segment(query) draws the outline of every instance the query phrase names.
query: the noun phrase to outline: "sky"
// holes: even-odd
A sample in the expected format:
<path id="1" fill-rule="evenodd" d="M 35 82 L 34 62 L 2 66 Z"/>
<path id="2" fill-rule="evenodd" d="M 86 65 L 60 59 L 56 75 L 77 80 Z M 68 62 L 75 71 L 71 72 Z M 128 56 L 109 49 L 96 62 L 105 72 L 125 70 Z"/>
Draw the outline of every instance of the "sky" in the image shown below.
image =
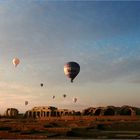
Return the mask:
<path id="1" fill-rule="evenodd" d="M 129 105 L 132 106 L 140 107 L 140 54 L 140 1 L 100 1 L 68 0 L 70 1 L 62 0 L 26 0 L 0 0 L 0 113 L 2 113 L 9 107 L 17 108 L 20 112 L 24 112 L 36 106 L 55 106 L 59 108 L 65 108 L 77 110 L 82 110 L 88 107 L 95 107 L 112 105 L 117 106 Z M 64 64 L 70 61 L 74 61 L 80 64 L 80 72 L 72 84 L 64 74 Z M 12 63 L 13 57 L 18 57 L 21 61 L 19 65 L 15 68 Z M 73 97 L 78 99 L 76 103 L 73 103 Z M 43 87 L 39 86 L 41 82 L 45 85 Z M 67 94 L 67 98 L 63 98 L 63 94 Z M 29 104 L 25 106 L 25 101 L 29 101 Z M 55 95 L 55 99 L 51 99 L 53 95 Z"/>

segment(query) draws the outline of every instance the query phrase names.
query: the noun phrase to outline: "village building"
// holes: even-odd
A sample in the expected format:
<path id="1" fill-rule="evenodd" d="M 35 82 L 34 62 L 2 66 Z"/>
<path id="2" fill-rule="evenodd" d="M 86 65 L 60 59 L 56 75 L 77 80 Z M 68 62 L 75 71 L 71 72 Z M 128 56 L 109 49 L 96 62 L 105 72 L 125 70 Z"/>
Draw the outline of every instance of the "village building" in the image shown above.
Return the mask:
<path id="1" fill-rule="evenodd" d="M 18 117 L 18 115 L 19 111 L 17 109 L 13 108 L 7 108 L 7 110 L 6 110 L 4 115 L 7 117 L 14 117 L 12 118 Z"/>
<path id="2" fill-rule="evenodd" d="M 82 113 L 82 115 L 89 116 L 113 116 L 120 115 L 127 116 L 125 115 L 133 116 L 137 115 L 140 109 L 136 108 L 137 107 L 126 106 L 118 107 L 112 106 L 109 106 L 105 107 L 99 107 L 95 108 L 91 107 L 83 110 Z"/>
<path id="3" fill-rule="evenodd" d="M 55 117 L 59 117 L 78 116 L 133 116 L 140 115 L 140 109 L 135 107 L 127 106 L 117 107 L 113 106 L 99 107 L 90 107 L 86 109 L 85 108 L 82 112 L 78 111 L 77 112 L 73 110 L 65 109 L 59 109 L 55 107 L 51 106 L 36 106 L 38 107 L 34 107 L 30 110 L 26 111 L 24 115 L 22 115 L 26 118 L 32 118 L 39 119 Z M 15 108 L 7 108 L 7 110 L 5 112 L 4 116 L 9 117 L 15 118 L 19 117 L 23 117 L 19 114 L 19 111 Z"/>
<path id="4" fill-rule="evenodd" d="M 25 116 L 25 117 L 30 118 L 42 118 L 51 117 L 55 117 L 68 116 L 73 115 L 74 111 L 66 109 L 59 109 L 55 107 L 49 106 L 40 106 L 38 107 L 34 107 L 33 109 L 26 111 Z"/>

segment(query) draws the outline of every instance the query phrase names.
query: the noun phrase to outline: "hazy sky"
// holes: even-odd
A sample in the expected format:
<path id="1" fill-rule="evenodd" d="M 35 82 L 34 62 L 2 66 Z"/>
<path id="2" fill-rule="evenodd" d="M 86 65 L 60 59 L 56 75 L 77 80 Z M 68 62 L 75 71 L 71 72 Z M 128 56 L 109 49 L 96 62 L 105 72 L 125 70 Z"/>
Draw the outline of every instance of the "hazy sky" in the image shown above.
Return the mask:
<path id="1" fill-rule="evenodd" d="M 60 108 L 67 108 L 80 110 L 91 106 L 95 107 L 99 106 L 116 105 L 114 106 L 130 105 L 140 107 L 140 2 L 124 1 L 87 1 L 61 1 L 33 0 L 0 0 L 0 112 L 4 111 L 8 107 L 13 107 L 18 108 L 20 112 L 30 109 L 35 106 L 39 106 L 44 105 L 49 106 L 51 105 Z M 79 63 L 81 67 L 79 75 L 75 78 L 74 83 L 70 83 L 70 80 L 64 75 L 63 66 L 67 61 L 75 61 Z M 15 69 L 12 63 L 12 59 L 17 56 L 22 62 Z M 75 97 L 79 98 L 76 104 L 71 100 Z M 25 106 L 24 102 L 29 100 L 29 105 Z M 65 99 L 61 96 L 64 94 L 68 94 Z M 51 99 L 54 94 L 56 96 L 55 100 Z M 40 83 L 44 83 L 44 87 L 40 87 Z"/>

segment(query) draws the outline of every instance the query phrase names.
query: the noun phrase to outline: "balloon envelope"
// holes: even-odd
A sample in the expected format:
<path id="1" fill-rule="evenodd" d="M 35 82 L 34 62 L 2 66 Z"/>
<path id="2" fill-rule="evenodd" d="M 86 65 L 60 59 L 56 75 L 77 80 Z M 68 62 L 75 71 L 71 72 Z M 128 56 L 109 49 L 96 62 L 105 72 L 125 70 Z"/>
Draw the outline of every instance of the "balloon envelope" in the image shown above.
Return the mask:
<path id="1" fill-rule="evenodd" d="M 25 101 L 25 105 L 28 105 L 28 101 Z"/>
<path id="2" fill-rule="evenodd" d="M 17 58 L 14 58 L 13 61 L 12 61 L 14 66 L 16 67 L 20 62 L 21 61 Z"/>
<path id="3" fill-rule="evenodd" d="M 78 63 L 74 62 L 69 62 L 65 64 L 64 67 L 64 72 L 67 77 L 71 79 L 71 82 L 73 82 L 74 78 L 77 76 L 80 71 L 80 65 Z"/>
<path id="4" fill-rule="evenodd" d="M 51 97 L 54 99 L 55 97 L 56 96 Z"/>
<path id="5" fill-rule="evenodd" d="M 66 96 L 66 94 L 63 94 L 64 99 Z"/>
<path id="6" fill-rule="evenodd" d="M 75 104 L 77 102 L 77 98 L 75 98 L 73 100 Z"/>

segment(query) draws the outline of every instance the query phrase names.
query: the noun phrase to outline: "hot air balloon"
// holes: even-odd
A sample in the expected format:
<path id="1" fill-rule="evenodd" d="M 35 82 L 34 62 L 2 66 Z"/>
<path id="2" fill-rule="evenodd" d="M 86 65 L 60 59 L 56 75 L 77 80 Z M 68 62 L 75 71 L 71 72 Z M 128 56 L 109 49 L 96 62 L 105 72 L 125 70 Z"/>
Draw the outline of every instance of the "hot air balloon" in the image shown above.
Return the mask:
<path id="1" fill-rule="evenodd" d="M 25 101 L 25 105 L 28 105 L 28 101 Z"/>
<path id="2" fill-rule="evenodd" d="M 78 63 L 74 62 L 69 62 L 65 64 L 64 67 L 64 72 L 67 77 L 71 79 L 71 82 L 73 82 L 74 78 L 77 76 L 80 71 L 80 65 Z"/>
<path id="3" fill-rule="evenodd" d="M 41 83 L 40 86 L 43 87 L 43 83 Z"/>
<path id="4" fill-rule="evenodd" d="M 66 96 L 66 94 L 63 94 L 64 99 Z"/>
<path id="5" fill-rule="evenodd" d="M 77 102 L 77 98 L 75 98 L 73 100 L 75 104 Z"/>
<path id="6" fill-rule="evenodd" d="M 13 61 L 12 61 L 14 66 L 16 67 L 20 62 L 21 61 L 17 58 L 14 58 Z"/>
<path id="7" fill-rule="evenodd" d="M 55 97 L 56 96 L 52 96 L 53 100 Z"/>

